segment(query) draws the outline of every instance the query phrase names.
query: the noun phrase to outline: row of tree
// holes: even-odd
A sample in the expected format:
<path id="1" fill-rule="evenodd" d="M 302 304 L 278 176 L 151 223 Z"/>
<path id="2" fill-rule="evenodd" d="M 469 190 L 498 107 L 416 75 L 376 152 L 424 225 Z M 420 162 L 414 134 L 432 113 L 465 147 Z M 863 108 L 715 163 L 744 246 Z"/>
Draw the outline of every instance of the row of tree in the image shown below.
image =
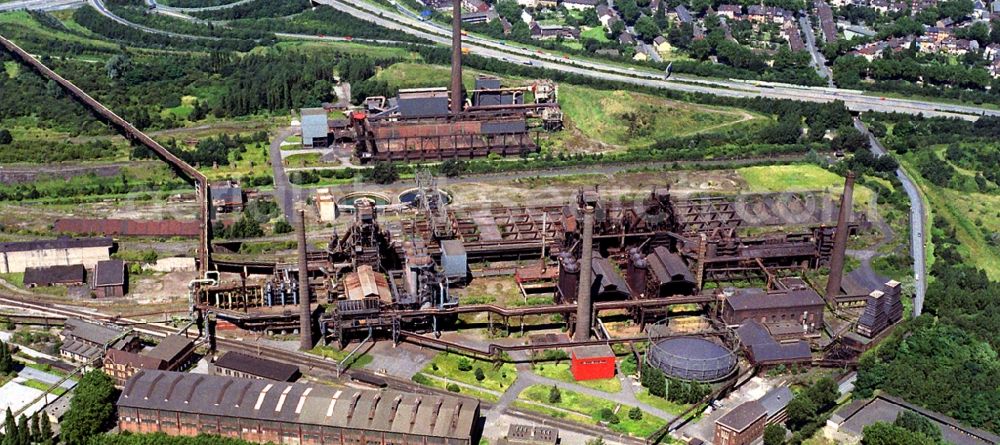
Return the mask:
<path id="1" fill-rule="evenodd" d="M 29 418 L 22 414 L 16 421 L 10 409 L 7 407 L 4 424 L 4 433 L 2 439 L 0 439 L 0 444 L 5 445 L 52 445 L 56 443 L 49 417 L 45 412 L 36 412 Z"/>

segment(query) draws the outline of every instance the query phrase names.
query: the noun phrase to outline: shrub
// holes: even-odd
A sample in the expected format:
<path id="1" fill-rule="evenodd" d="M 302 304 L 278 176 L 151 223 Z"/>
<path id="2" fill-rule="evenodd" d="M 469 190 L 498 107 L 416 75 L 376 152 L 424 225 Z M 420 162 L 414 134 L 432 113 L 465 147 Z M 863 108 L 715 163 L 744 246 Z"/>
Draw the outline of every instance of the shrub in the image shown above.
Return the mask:
<path id="1" fill-rule="evenodd" d="M 458 370 L 461 371 L 466 372 L 470 371 L 474 368 L 473 367 L 471 363 L 467 358 L 463 357 L 459 359 L 458 364 Z"/>
<path id="2" fill-rule="evenodd" d="M 446 387 L 447 390 L 451 392 L 458 393 L 460 392 L 460 388 L 457 384 L 453 383 L 449 383 Z"/>
<path id="3" fill-rule="evenodd" d="M 642 419 L 643 415 L 643 414 L 642 410 L 638 407 L 633 407 L 628 411 L 628 415 L 629 419 L 638 421 Z"/>
<path id="4" fill-rule="evenodd" d="M 476 368 L 475 369 L 475 377 L 477 381 L 482 381 L 485 379 L 485 375 L 483 370 L 479 367 L 478 367 Z"/>
<path id="5" fill-rule="evenodd" d="M 549 394 L 549 403 L 556 404 L 561 403 L 561 392 L 557 386 L 553 385 L 550 389 Z"/>

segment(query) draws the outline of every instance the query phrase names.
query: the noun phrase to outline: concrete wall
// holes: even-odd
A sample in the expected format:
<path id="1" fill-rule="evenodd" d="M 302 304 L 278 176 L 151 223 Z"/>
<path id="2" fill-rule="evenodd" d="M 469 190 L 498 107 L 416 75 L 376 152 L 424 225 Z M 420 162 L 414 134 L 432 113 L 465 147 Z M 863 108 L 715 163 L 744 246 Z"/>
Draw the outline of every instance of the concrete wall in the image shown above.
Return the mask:
<path id="1" fill-rule="evenodd" d="M 86 268 L 91 269 L 95 267 L 98 261 L 110 260 L 110 249 L 106 247 L 88 247 L 86 248 L 52 249 L 0 253 L 0 273 L 23 273 L 27 267 L 43 267 L 61 265 L 83 264 Z"/>

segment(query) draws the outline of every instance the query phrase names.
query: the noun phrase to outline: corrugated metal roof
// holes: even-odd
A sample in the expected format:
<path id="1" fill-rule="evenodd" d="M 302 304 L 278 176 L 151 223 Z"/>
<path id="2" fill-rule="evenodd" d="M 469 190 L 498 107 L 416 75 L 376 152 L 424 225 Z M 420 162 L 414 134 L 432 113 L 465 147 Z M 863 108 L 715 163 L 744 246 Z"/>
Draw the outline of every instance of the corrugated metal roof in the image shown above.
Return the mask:
<path id="1" fill-rule="evenodd" d="M 64 218 L 56 221 L 54 225 L 54 231 L 59 233 L 76 234 L 99 234 L 107 236 L 173 236 L 196 237 L 200 235 L 200 226 L 198 221 L 160 220 L 101 219 L 71 218 Z"/>
<path id="2" fill-rule="evenodd" d="M 449 100 L 447 91 L 442 92 L 434 91 L 435 92 L 400 93 L 398 100 L 398 104 L 400 115 L 404 117 L 423 117 L 444 116 L 449 114 Z"/>
<path id="3" fill-rule="evenodd" d="M 329 130 L 326 110 L 322 108 L 305 108 L 300 110 L 302 135 L 303 140 L 311 143 L 312 139 L 317 138 L 326 138 L 328 134 Z"/>
<path id="4" fill-rule="evenodd" d="M 176 361 L 192 347 L 193 343 L 191 339 L 178 335 L 169 335 L 164 338 L 151 350 L 146 354 L 147 356 L 161 359 L 171 364 Z"/>
<path id="5" fill-rule="evenodd" d="M 233 370 L 267 379 L 281 381 L 283 382 L 293 380 L 298 376 L 300 372 L 297 366 L 292 365 L 236 352 L 231 351 L 226 353 L 215 361 L 215 366 Z"/>
<path id="6" fill-rule="evenodd" d="M 85 282 L 85 269 L 83 265 L 78 264 L 74 265 L 62 265 L 43 267 L 29 267 L 25 269 L 23 280 L 24 285 L 30 285 L 45 286 L 55 284 L 81 284 Z"/>
<path id="7" fill-rule="evenodd" d="M 736 331 L 741 343 L 749 350 L 755 363 L 759 364 L 810 361 L 812 357 L 810 348 L 808 343 L 801 340 L 791 343 L 778 343 L 761 323 L 751 319 L 742 323 Z"/>
<path id="8" fill-rule="evenodd" d="M 96 265 L 94 283 L 95 287 L 124 285 L 125 281 L 125 265 L 123 260 L 108 260 L 106 261 L 99 261 Z"/>
<path id="9" fill-rule="evenodd" d="M 113 240 L 107 237 L 91 238 L 74 238 L 62 237 L 57 239 L 47 240 L 40 240 L 17 242 L 10 242 L 0 243 L 0 252 L 8 253 L 13 252 L 43 250 L 101 247 L 111 248 L 113 245 Z"/>
<path id="10" fill-rule="evenodd" d="M 612 292 L 622 292 L 627 293 L 629 292 L 627 284 L 620 274 L 616 270 L 606 258 L 595 257 L 592 260 L 593 273 L 595 281 L 600 280 L 599 293 Z"/>
<path id="11" fill-rule="evenodd" d="M 726 299 L 727 303 L 735 310 L 770 309 L 778 308 L 812 306 L 824 306 L 824 301 L 815 290 L 809 288 L 784 290 L 767 292 L 759 288 L 744 288 L 738 290 L 734 295 Z"/>
<path id="12" fill-rule="evenodd" d="M 466 398 L 404 393 L 392 390 L 337 389 L 320 385 L 266 381 L 151 370 L 143 370 L 132 377 L 127 383 L 118 401 L 118 407 L 149 409 L 347 428 L 396 433 L 425 435 L 468 440 L 479 415 L 479 401 Z"/>
<path id="13" fill-rule="evenodd" d="M 661 246 L 656 248 L 647 257 L 647 261 L 654 274 L 660 283 L 667 283 L 675 281 L 686 281 L 694 283 L 695 279 L 689 268 L 677 254 L 671 252 L 665 247 Z"/>

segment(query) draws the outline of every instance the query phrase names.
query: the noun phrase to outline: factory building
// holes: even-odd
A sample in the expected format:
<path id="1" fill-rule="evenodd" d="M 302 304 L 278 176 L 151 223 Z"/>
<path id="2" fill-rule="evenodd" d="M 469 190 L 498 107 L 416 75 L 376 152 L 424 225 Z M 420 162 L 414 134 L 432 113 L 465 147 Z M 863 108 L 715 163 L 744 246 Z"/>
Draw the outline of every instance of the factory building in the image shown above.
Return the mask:
<path id="1" fill-rule="evenodd" d="M 775 339 L 763 324 L 754 319 L 747 319 L 736 329 L 736 333 L 742 345 L 751 364 L 758 366 L 772 366 L 811 362 L 812 358 L 810 346 L 806 341 L 801 339 L 781 342 Z"/>
<path id="2" fill-rule="evenodd" d="M 511 424 L 508 429 L 508 432 L 505 438 L 501 438 L 498 442 L 499 445 L 555 445 L 559 443 L 559 430 L 555 428 L 543 426 L 533 426 L 521 424 Z"/>
<path id="3" fill-rule="evenodd" d="M 210 191 L 210 199 L 214 212 L 219 213 L 242 212 L 245 201 L 245 197 L 240 186 L 231 182 L 228 182 L 211 186 Z"/>
<path id="4" fill-rule="evenodd" d="M 628 280 L 632 293 L 633 298 L 661 298 L 676 295 L 688 295 L 694 292 L 696 285 L 695 279 L 689 267 L 679 255 L 671 252 L 664 246 L 658 246 L 648 255 L 644 257 L 639 253 L 638 249 L 633 249 L 629 254 L 629 261 L 627 271 Z"/>
<path id="5" fill-rule="evenodd" d="M 793 395 L 790 389 L 786 386 L 781 386 L 771 390 L 760 399 L 746 402 L 734 408 L 723 416 L 716 420 L 713 443 L 717 445 L 748 445 L 760 439 L 763 435 L 764 428 L 768 425 L 783 422 L 787 416 L 785 410 Z"/>
<path id="6" fill-rule="evenodd" d="M 120 430 L 136 433 L 163 433 L 176 436 L 217 435 L 253 442 L 302 445 L 347 444 L 386 445 L 390 444 L 467 445 L 477 443 L 480 430 L 480 408 L 477 400 L 458 397 L 416 394 L 387 390 L 338 389 L 314 384 L 283 383 L 238 378 L 145 370 L 138 373 L 128 381 L 118 401 L 118 426 Z"/>
<path id="7" fill-rule="evenodd" d="M 303 148 L 325 148 L 329 146 L 329 131 L 327 111 L 323 108 L 304 108 L 300 110 L 301 135 Z"/>
<path id="8" fill-rule="evenodd" d="M 223 355 L 210 366 L 210 373 L 214 375 L 247 379 L 273 380 L 283 382 L 291 382 L 297 380 L 301 374 L 297 366 L 231 351 Z"/>
<path id="9" fill-rule="evenodd" d="M 59 238 L 51 240 L 44 240 L 0 243 L 0 273 L 24 273 L 28 267 L 43 267 L 81 264 L 86 268 L 93 268 L 100 261 L 109 259 L 111 250 L 114 244 L 112 238 Z"/>
<path id="10" fill-rule="evenodd" d="M 56 285 L 69 286 L 85 284 L 85 276 L 86 272 L 83 265 L 78 264 L 76 265 L 65 265 L 42 267 L 30 267 L 26 268 L 23 278 L 23 284 L 27 287 L 44 287 Z"/>
<path id="11" fill-rule="evenodd" d="M 98 262 L 94 269 L 93 290 L 94 295 L 98 298 L 103 298 L 122 297 L 126 294 L 127 276 L 125 264 L 122 260 L 108 260 Z"/>
<path id="12" fill-rule="evenodd" d="M 758 320 L 767 327 L 769 332 L 776 338 L 793 338 L 816 335 L 822 330 L 825 301 L 816 291 L 806 286 L 796 286 L 791 288 L 775 290 L 766 290 L 758 288 L 748 288 L 723 291 L 725 300 L 722 312 L 722 319 L 727 325 L 737 326 L 750 319 Z"/>
<path id="13" fill-rule="evenodd" d="M 158 370 L 175 371 L 183 368 L 190 364 L 194 356 L 194 344 L 191 339 L 177 335 L 169 335 L 160 341 L 155 347 L 148 351 L 134 352 L 110 349 L 105 356 L 102 369 L 114 380 L 116 387 L 122 388 L 129 378 L 141 370 Z"/>
<path id="14" fill-rule="evenodd" d="M 591 345 L 587 346 L 578 346 L 570 349 L 571 367 L 571 371 L 576 381 L 586 380 L 614 378 L 616 369 L 616 357 L 610 346 L 606 345 Z"/>
<path id="15" fill-rule="evenodd" d="M 59 334 L 62 344 L 60 348 L 60 356 L 69 360 L 80 363 L 87 363 L 102 359 L 107 350 L 118 350 L 130 352 L 138 352 L 141 348 L 141 342 L 138 336 L 131 332 L 122 330 L 116 327 L 107 326 L 75 319 L 66 319 L 63 331 Z"/>

